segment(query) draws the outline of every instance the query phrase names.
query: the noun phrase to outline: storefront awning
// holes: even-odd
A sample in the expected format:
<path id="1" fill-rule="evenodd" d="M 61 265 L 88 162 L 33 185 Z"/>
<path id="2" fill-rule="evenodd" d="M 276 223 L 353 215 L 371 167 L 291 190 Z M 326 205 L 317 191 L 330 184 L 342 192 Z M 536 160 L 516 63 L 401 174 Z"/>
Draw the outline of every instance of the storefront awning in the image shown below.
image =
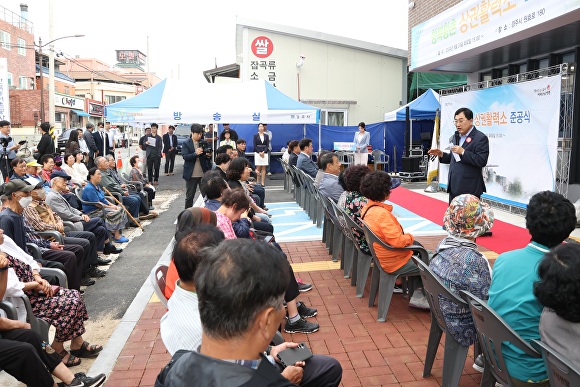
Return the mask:
<path id="1" fill-rule="evenodd" d="M 89 117 L 91 116 L 87 113 L 81 110 L 72 110 L 72 112 L 73 112 L 79 116 L 82 117 Z"/>

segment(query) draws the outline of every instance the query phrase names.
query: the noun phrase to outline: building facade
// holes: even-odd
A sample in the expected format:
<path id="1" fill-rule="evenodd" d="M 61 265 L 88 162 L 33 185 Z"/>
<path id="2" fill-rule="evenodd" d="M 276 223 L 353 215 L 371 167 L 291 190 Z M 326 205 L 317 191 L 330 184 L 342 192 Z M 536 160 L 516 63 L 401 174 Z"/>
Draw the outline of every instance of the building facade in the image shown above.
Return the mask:
<path id="1" fill-rule="evenodd" d="M 287 95 L 302 102 L 320 108 L 322 124 L 339 126 L 356 125 L 361 121 L 372 123 L 382 121 L 384 113 L 394 109 L 406 103 L 407 51 L 328 34 L 275 24 L 238 19 L 236 41 L 236 52 L 238 60 L 240 78 L 245 81 L 266 79 Z"/>

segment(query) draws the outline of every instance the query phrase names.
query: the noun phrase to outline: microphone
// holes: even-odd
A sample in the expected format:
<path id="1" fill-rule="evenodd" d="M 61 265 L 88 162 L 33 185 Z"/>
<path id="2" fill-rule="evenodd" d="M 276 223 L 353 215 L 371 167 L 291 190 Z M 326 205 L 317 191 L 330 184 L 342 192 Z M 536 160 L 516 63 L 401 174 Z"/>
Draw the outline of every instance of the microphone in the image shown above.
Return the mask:
<path id="1" fill-rule="evenodd" d="M 459 145 L 460 141 L 460 135 L 458 131 L 455 131 L 454 138 L 454 143 L 457 147 Z"/>

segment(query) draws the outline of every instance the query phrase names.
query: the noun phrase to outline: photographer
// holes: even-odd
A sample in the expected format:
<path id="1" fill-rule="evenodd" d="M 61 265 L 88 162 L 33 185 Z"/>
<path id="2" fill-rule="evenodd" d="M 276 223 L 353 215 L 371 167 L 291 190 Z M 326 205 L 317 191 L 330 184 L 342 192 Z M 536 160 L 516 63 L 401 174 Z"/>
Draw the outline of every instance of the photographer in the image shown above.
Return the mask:
<path id="1" fill-rule="evenodd" d="M 9 121 L 3 120 L 0 123 L 0 154 L 3 155 L 3 159 L 1 160 L 0 167 L 1 172 L 4 179 L 12 174 L 10 163 L 16 157 L 16 153 L 19 149 L 21 145 L 19 144 L 15 144 L 13 140 L 10 136 L 10 131 L 11 129 Z M 7 159 L 5 157 L 7 154 Z"/>
<path id="2" fill-rule="evenodd" d="M 213 150 L 207 141 L 202 140 L 203 133 L 203 127 L 198 124 L 191 124 L 191 137 L 182 144 L 182 156 L 184 160 L 183 177 L 186 181 L 186 192 L 185 207 L 186 209 L 193 206 L 194 197 L 198 186 L 205 171 L 211 169 L 211 158 Z"/>

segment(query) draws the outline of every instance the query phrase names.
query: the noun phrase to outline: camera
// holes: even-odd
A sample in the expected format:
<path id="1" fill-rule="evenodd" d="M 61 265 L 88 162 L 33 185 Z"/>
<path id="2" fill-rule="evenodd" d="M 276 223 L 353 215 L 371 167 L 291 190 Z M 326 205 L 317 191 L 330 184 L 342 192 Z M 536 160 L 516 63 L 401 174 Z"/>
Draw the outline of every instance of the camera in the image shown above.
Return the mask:
<path id="1" fill-rule="evenodd" d="M 12 138 L 10 137 L 6 138 L 0 138 L 0 145 L 4 147 L 7 147 L 8 145 L 12 140 Z"/>
<path id="2" fill-rule="evenodd" d="M 207 141 L 203 140 L 202 139 L 199 143 L 199 145 L 203 150 L 203 152 L 207 155 L 211 155 L 213 151 L 212 147 L 211 146 Z"/>

